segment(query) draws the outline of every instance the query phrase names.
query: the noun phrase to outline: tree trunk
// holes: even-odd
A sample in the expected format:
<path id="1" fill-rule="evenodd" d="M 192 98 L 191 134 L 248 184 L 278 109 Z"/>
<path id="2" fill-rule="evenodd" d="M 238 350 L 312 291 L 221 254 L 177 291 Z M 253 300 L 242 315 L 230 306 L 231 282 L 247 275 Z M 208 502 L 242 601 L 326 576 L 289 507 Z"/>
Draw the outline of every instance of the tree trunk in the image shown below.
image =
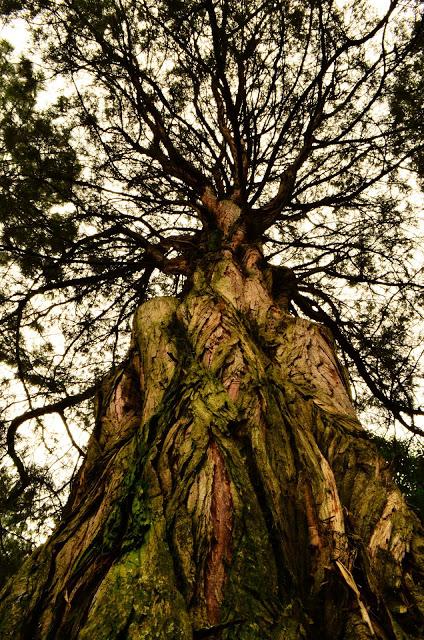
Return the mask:
<path id="1" fill-rule="evenodd" d="M 337 360 L 331 336 L 326 328 L 287 313 L 287 293 L 283 283 L 273 290 L 270 270 L 263 269 L 260 251 L 252 245 L 238 262 L 229 248 L 206 257 L 195 273 L 191 290 L 182 300 L 170 297 L 153 299 L 140 306 L 134 321 L 133 343 L 126 363 L 106 380 L 98 397 L 96 421 L 85 461 L 74 484 L 63 521 L 49 541 L 36 552 L 3 591 L 0 604 L 0 635 L 2 639 L 161 640 L 212 638 L 248 640 L 422 638 L 422 609 L 423 540 L 418 520 L 408 507 L 354 413 L 344 372 Z"/>

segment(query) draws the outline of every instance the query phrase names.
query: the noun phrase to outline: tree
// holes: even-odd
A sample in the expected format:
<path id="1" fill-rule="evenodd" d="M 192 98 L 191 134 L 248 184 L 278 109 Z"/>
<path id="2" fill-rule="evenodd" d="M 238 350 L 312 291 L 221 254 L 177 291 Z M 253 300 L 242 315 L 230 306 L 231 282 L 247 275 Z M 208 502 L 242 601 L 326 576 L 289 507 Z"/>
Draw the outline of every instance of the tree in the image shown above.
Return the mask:
<path id="1" fill-rule="evenodd" d="M 398 486 L 404 494 L 408 502 L 419 514 L 422 521 L 424 517 L 424 458 L 422 446 L 411 450 L 406 441 L 393 439 L 389 440 L 380 436 L 374 436 L 374 439 L 383 457 L 391 467 L 395 479 Z"/>
<path id="2" fill-rule="evenodd" d="M 2 79 L 0 94 L 1 115 L 0 122 L 0 220 L 2 228 L 1 260 L 3 275 L 1 301 L 5 309 L 20 295 L 19 288 L 25 289 L 30 277 L 37 279 L 39 272 L 53 278 L 36 251 L 41 245 L 46 253 L 54 254 L 65 249 L 64 241 L 69 242 L 76 236 L 76 228 L 71 216 L 54 210 L 70 198 L 69 182 L 80 172 L 76 154 L 69 143 L 70 129 L 65 125 L 58 126 L 57 120 L 64 106 L 60 104 L 43 112 L 36 107 L 43 85 L 42 75 L 34 70 L 34 65 L 26 58 L 12 62 L 12 46 L 5 41 L 0 41 L 0 72 Z M 2 449 L 8 437 L 10 442 L 9 453 L 24 481 L 15 491 L 16 479 L 10 474 L 10 465 L 2 454 L 1 468 L 3 501 L 1 510 L 7 523 L 0 525 L 6 538 L 3 542 L 3 560 L 8 566 L 10 553 L 6 550 L 11 546 L 22 556 L 31 546 L 30 541 L 22 539 L 26 520 L 35 521 L 46 520 L 51 514 L 51 505 L 57 512 L 58 502 L 48 467 L 24 463 L 14 451 L 12 432 L 6 433 L 6 423 L 1 423 Z M 3 316 L 3 327 L 8 326 L 0 340 L 0 351 L 3 368 L 2 392 L 7 399 L 3 411 L 16 411 L 13 387 L 13 369 L 17 367 L 18 375 L 27 384 L 47 386 L 50 390 L 57 389 L 57 384 L 35 370 L 48 360 L 50 347 L 47 341 L 33 350 L 31 364 L 27 364 L 25 352 L 14 345 L 13 334 L 20 331 L 21 312 L 18 304 L 18 312 Z M 42 321 L 33 319 L 28 325 L 37 331 Z M 47 493 L 55 499 L 49 505 L 45 498 Z M 12 559 L 17 555 L 13 550 Z"/>
<path id="3" fill-rule="evenodd" d="M 397 126 L 401 125 L 404 130 L 414 139 L 417 144 L 417 148 L 412 158 L 418 176 L 422 182 L 424 171 L 424 162 L 422 146 L 423 130 L 423 125 L 421 115 L 421 111 L 422 95 L 424 87 L 423 73 L 424 65 L 423 42 L 423 34 L 418 29 L 415 40 L 415 55 L 411 56 L 408 63 L 403 70 L 402 76 L 396 80 L 391 101 L 391 106 Z"/>
<path id="4" fill-rule="evenodd" d="M 376 403 L 416 434 L 420 432 L 414 395 L 417 374 L 416 317 L 422 287 L 418 285 L 412 203 L 408 205 L 407 178 L 421 147 L 407 120 L 396 113 L 395 87 L 417 53 L 421 19 L 394 0 L 383 17 L 374 16 L 364 2 L 340 7 L 332 2 L 175 1 L 59 0 L 57 3 L 24 3 L 51 69 L 73 81 L 74 92 L 53 111 L 65 128 L 60 147 L 45 148 L 32 167 L 65 151 L 69 168 L 55 175 L 27 168 L 21 158 L 17 183 L 34 178 L 37 196 L 23 201 L 34 205 L 45 194 L 31 237 L 11 235 L 12 222 L 4 218 L 5 283 L 4 352 L 27 396 L 27 408 L 16 418 L 5 412 L 5 445 L 19 476 L 9 500 L 29 489 L 31 478 L 18 437 L 22 423 L 56 412 L 70 429 L 68 413 L 96 394 L 96 423 L 58 528 L 25 564 L 1 595 L 0 627 L 3 638 L 318 638 L 420 638 L 422 631 L 422 525 L 393 483 L 390 469 L 358 420 L 344 364 L 354 364 L 354 398 L 359 407 Z M 64 345 L 62 357 L 39 348 L 55 320 L 61 327 Z M 118 341 L 131 315 L 135 315 L 130 348 L 120 363 Z M 20 9 L 17 2 L 3 4 L 4 12 Z M 10 279 L 21 284 L 12 296 Z"/>

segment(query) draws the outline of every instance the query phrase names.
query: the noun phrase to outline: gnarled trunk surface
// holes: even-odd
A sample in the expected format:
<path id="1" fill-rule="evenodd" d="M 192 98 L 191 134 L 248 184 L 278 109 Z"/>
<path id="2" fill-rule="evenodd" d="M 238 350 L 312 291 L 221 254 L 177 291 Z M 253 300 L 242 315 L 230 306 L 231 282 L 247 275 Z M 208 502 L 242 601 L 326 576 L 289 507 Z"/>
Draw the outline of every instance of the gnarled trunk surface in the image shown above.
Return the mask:
<path id="1" fill-rule="evenodd" d="M 126 363 L 106 380 L 98 397 L 96 423 L 85 460 L 71 494 L 63 521 L 50 540 L 33 555 L 3 592 L 0 604 L 0 636 L 5 640 L 65 639 L 94 640 L 218 638 L 248 640 L 422 638 L 422 608 L 423 541 L 419 522 L 407 506 L 355 415 L 344 373 L 336 358 L 331 337 L 325 328 L 287 313 L 285 292 L 271 296 L 270 273 L 261 267 L 261 253 L 252 245 L 239 263 L 229 248 L 207 258 L 195 273 L 192 289 L 183 300 L 167 297 L 151 300 L 140 307 L 134 321 L 133 343 Z"/>

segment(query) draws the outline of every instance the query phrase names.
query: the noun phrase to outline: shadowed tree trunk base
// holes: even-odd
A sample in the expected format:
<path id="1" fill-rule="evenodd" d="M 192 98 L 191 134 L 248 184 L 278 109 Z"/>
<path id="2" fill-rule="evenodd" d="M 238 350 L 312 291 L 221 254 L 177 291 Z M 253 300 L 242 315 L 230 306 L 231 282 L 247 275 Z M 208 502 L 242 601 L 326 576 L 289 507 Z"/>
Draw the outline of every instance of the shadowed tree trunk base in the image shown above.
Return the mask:
<path id="1" fill-rule="evenodd" d="M 332 338 L 325 328 L 287 313 L 285 292 L 272 290 L 269 272 L 261 268 L 261 254 L 254 246 L 245 252 L 243 263 L 235 263 L 232 252 L 224 250 L 196 271 L 190 293 L 182 300 L 169 297 L 153 299 L 140 307 L 134 321 L 133 343 L 126 363 L 105 381 L 97 401 L 96 423 L 85 461 L 74 484 L 63 521 L 49 541 L 35 553 L 3 591 L 0 602 L 0 637 L 15 640 L 112 640 L 221 638 L 238 640 L 357 639 L 422 639 L 423 573 L 423 540 L 418 519 L 409 509 L 355 415 L 344 373 L 336 358 Z"/>

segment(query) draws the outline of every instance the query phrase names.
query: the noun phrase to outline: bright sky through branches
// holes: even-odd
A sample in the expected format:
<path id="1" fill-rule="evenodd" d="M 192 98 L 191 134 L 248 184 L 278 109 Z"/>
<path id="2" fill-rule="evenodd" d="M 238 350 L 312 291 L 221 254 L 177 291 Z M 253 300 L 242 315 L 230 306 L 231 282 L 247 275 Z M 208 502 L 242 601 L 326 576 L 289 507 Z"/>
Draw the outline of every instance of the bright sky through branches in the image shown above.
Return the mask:
<path id="1" fill-rule="evenodd" d="M 14 20 L 12 24 L 3 25 L 0 29 L 0 37 L 6 39 L 14 46 L 16 55 L 22 54 L 28 48 L 28 39 L 29 39 L 27 26 L 24 20 L 18 19 L 19 20 Z M 381 16 L 386 12 L 389 5 L 389 0 L 369 0 L 370 4 L 374 7 L 377 13 Z M 345 4 L 344 0 L 339 0 L 337 5 L 342 6 Z"/>

